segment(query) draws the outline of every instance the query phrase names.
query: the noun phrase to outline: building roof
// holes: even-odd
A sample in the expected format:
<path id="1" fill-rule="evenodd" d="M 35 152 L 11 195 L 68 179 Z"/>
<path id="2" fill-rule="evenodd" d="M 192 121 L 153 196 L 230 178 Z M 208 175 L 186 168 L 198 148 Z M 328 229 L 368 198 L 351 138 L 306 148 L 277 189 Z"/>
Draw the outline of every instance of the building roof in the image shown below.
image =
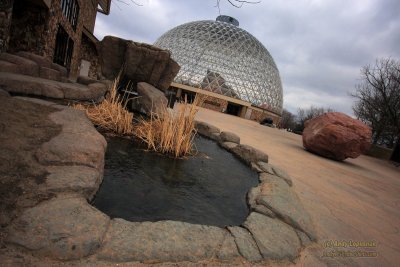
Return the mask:
<path id="1" fill-rule="evenodd" d="M 100 8 L 98 8 L 98 11 L 106 15 L 109 15 L 110 12 L 111 0 L 99 0 L 98 3 L 98 4 Z"/>
<path id="2" fill-rule="evenodd" d="M 278 69 L 272 57 L 266 48 L 253 35 L 237 26 L 239 22 L 235 19 L 227 16 L 219 16 L 216 21 L 200 21 L 190 22 L 176 27 L 165 33 L 155 42 L 155 46 L 171 51 L 171 56 L 182 67 L 175 79 L 176 83 L 184 84 L 201 89 L 207 89 L 223 95 L 232 96 L 234 91 L 234 96 L 261 108 L 266 108 L 274 113 L 281 114 L 283 103 L 282 85 Z"/>

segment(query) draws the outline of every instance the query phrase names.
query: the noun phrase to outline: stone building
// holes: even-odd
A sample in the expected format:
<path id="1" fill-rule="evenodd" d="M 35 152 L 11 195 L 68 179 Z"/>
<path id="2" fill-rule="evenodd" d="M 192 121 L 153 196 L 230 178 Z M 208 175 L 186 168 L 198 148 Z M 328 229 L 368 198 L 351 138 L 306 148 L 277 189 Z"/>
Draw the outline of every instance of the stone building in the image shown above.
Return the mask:
<path id="1" fill-rule="evenodd" d="M 111 0 L 7 0 L 5 1 L 0 1 L 0 48 L 1 52 L 5 52 L 14 53 L 20 51 L 27 51 L 45 57 L 53 62 L 66 67 L 69 72 L 69 76 L 73 79 L 80 75 L 96 78 L 97 74 L 98 58 L 96 48 L 97 39 L 93 34 L 97 12 L 109 15 Z"/>

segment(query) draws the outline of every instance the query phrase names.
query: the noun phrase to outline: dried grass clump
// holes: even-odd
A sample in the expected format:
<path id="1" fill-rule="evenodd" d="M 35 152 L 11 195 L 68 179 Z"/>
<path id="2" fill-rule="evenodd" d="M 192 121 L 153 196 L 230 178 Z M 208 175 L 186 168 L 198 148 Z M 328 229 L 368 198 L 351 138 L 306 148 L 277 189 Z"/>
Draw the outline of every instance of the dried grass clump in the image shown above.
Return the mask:
<path id="1" fill-rule="evenodd" d="M 134 135 L 145 143 L 150 150 L 166 154 L 170 154 L 176 157 L 181 157 L 190 154 L 193 150 L 193 141 L 196 133 L 195 129 L 194 120 L 199 106 L 203 100 L 197 96 L 192 104 L 188 104 L 186 98 L 184 103 L 179 106 L 176 112 L 164 108 L 161 114 L 152 114 L 149 120 L 140 119 L 135 129 Z"/>
<path id="2" fill-rule="evenodd" d="M 106 97 L 104 101 L 97 105 L 84 105 L 80 104 L 74 105 L 74 108 L 85 111 L 90 120 L 97 126 L 103 130 L 112 132 L 121 135 L 129 135 L 133 134 L 133 126 L 132 122 L 133 118 L 133 114 L 127 111 L 126 106 L 129 99 L 126 94 L 122 95 L 118 94 L 117 89 L 119 82 L 119 76 L 114 81 L 110 90 L 110 92 Z"/>

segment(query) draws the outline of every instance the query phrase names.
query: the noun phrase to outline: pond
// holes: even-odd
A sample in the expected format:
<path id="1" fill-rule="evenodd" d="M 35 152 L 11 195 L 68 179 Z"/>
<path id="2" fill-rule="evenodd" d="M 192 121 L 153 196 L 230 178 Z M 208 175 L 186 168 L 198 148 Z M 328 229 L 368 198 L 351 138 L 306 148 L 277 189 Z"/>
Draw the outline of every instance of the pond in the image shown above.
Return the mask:
<path id="1" fill-rule="evenodd" d="M 198 151 L 196 155 L 183 159 L 176 159 L 153 152 L 146 151 L 131 140 L 117 137 L 107 138 L 108 146 L 105 158 L 105 165 L 103 182 L 92 204 L 112 218 L 121 218 L 133 222 L 171 220 L 193 223 L 218 226 L 239 225 L 244 222 L 249 212 L 246 201 L 246 195 L 249 189 L 258 184 L 257 174 L 231 154 L 218 146 L 215 142 L 201 137 L 195 137 L 195 143 Z"/>

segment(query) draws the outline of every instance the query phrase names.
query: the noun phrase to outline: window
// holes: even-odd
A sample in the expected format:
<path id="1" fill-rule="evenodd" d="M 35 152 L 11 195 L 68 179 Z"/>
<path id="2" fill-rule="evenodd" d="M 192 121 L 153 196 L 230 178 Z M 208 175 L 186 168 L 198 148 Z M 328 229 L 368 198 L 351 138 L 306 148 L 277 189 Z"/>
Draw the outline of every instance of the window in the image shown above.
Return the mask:
<path id="1" fill-rule="evenodd" d="M 74 44 L 73 40 L 72 40 L 64 29 L 61 25 L 59 25 L 56 38 L 56 43 L 54 55 L 53 62 L 63 66 L 69 69 L 73 52 Z"/>
<path id="2" fill-rule="evenodd" d="M 61 3 L 62 12 L 71 24 L 74 30 L 76 30 L 76 27 L 78 22 L 79 10 L 79 6 L 77 0 L 62 0 Z"/>

